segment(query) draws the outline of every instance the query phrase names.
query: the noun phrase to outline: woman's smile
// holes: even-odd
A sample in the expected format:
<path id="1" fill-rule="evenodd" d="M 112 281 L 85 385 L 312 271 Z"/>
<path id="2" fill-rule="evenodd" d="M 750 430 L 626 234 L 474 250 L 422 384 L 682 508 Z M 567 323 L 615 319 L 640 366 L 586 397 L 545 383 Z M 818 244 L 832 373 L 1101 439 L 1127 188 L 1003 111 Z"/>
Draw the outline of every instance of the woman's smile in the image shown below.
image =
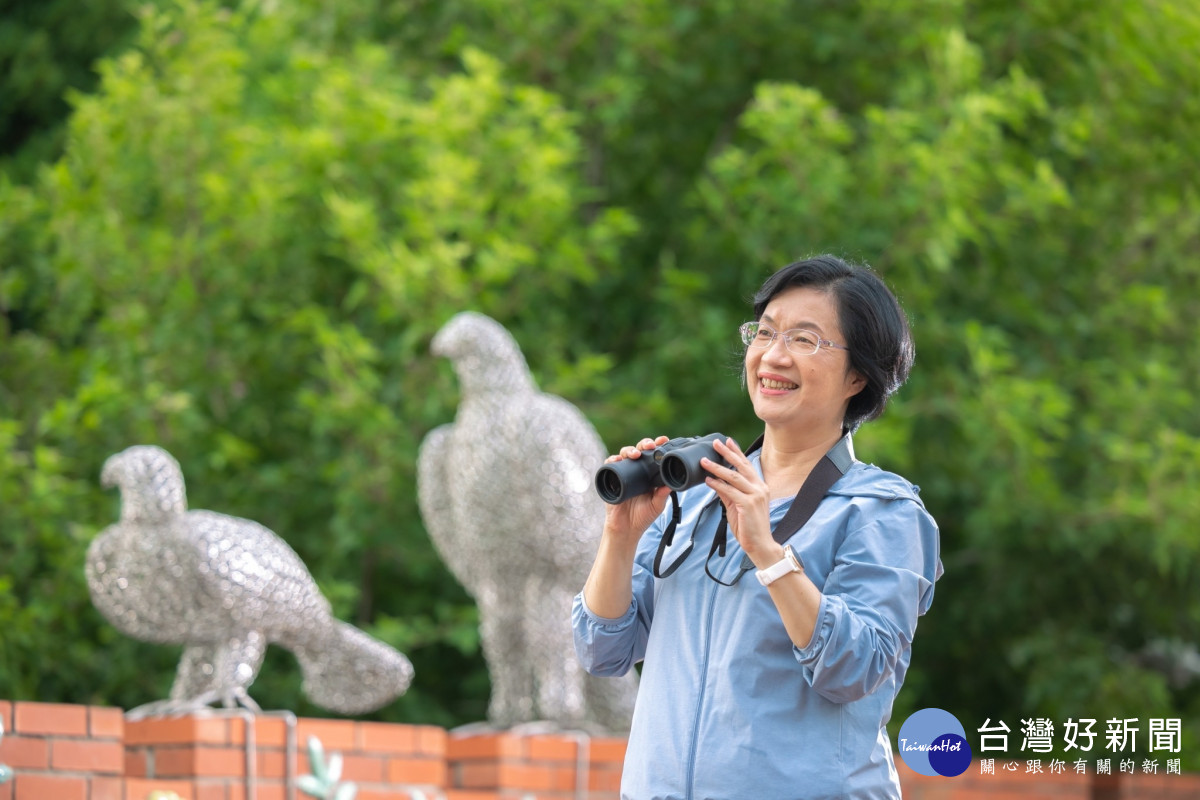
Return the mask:
<path id="1" fill-rule="evenodd" d="M 772 373 L 760 372 L 758 376 L 759 380 L 760 391 L 767 396 L 780 396 L 799 388 L 799 385 L 783 377 Z"/>

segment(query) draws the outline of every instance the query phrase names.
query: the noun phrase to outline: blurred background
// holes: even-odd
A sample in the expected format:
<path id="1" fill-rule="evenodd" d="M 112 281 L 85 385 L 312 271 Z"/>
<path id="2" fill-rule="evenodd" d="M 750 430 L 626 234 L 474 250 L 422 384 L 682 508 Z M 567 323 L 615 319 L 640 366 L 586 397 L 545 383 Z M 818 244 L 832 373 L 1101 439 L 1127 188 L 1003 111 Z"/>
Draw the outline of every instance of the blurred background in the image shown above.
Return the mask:
<path id="1" fill-rule="evenodd" d="M 941 525 L 945 576 L 921 625 L 892 725 L 920 707 L 947 708 L 971 731 L 999 717 L 1019 736 L 1021 718 L 1139 718 L 1182 718 L 1184 768 L 1200 769 L 1200 425 L 1196 412 L 1200 303 L 1200 7 L 1189 0 L 928 1 L 402 0 L 199 2 L 192 0 L 7 0 L 0 22 L 0 698 L 131 706 L 166 696 L 180 651 L 123 637 L 92 608 L 83 575 L 84 551 L 97 532 L 117 518 L 118 498 L 97 482 L 103 459 L 133 443 L 158 443 L 181 460 L 191 505 L 257 520 L 282 535 L 308 564 L 338 614 L 409 654 L 418 671 L 411 691 L 372 719 L 452 726 L 485 718 L 489 690 L 473 602 L 437 559 L 416 509 L 415 456 L 424 433 L 454 417 L 458 387 L 448 364 L 428 354 L 430 336 L 457 310 L 491 314 L 515 334 L 541 387 L 577 403 L 612 449 L 648 434 L 696 435 L 719 429 L 747 442 L 760 428 L 739 383 L 737 329 L 762 278 L 796 258 L 827 251 L 873 265 L 896 291 L 914 323 L 915 371 L 885 416 L 857 434 L 858 457 L 909 477 Z M 292 655 L 274 648 L 251 692 L 262 705 L 311 715 Z"/>

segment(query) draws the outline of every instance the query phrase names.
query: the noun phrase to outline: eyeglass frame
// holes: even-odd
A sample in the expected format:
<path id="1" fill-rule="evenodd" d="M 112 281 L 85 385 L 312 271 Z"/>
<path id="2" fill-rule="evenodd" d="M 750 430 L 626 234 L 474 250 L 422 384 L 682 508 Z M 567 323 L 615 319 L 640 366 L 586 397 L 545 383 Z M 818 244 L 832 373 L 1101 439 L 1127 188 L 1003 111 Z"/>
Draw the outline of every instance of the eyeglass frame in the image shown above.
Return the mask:
<path id="1" fill-rule="evenodd" d="M 768 324 L 753 320 L 746 322 L 739 326 L 738 331 L 745 346 L 765 349 L 769 349 L 782 335 L 785 348 L 788 352 L 805 356 L 814 355 L 824 346 L 849 352 L 849 348 L 829 340 L 823 339 L 815 332 L 805 328 L 795 328 L 780 332 Z M 816 343 L 811 351 L 794 351 L 791 346 L 792 341 L 790 335 L 798 332 L 809 333 Z M 757 344 L 758 332 L 764 329 L 771 332 L 771 338 L 764 344 Z M 751 333 L 751 326 L 755 327 Z"/>

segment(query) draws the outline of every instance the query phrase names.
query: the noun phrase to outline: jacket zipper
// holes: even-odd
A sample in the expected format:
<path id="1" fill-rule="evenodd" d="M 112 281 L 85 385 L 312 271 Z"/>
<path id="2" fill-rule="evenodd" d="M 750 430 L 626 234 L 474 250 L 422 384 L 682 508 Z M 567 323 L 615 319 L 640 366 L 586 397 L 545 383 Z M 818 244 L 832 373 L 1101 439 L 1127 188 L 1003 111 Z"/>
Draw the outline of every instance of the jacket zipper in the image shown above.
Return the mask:
<path id="1" fill-rule="evenodd" d="M 700 673 L 701 678 L 688 755 L 688 771 L 686 783 L 687 791 L 686 800 L 694 800 L 694 781 L 700 721 L 706 692 L 708 664 L 711 648 L 714 609 L 717 589 L 721 587 L 714 582 L 710 581 L 711 587 L 706 610 L 705 638 Z"/>

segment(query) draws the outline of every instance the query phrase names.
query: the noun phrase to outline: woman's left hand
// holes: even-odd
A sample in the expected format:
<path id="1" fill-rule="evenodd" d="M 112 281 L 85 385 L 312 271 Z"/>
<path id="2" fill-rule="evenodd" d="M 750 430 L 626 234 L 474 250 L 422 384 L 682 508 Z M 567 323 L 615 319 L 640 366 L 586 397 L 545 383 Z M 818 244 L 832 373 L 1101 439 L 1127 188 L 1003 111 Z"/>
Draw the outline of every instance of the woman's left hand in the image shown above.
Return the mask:
<path id="1" fill-rule="evenodd" d="M 705 481 L 718 495 L 725 507 L 728 524 L 747 556 L 760 568 L 778 561 L 782 548 L 773 540 L 770 522 L 770 489 L 734 440 L 730 438 L 726 441 L 714 440 L 714 449 L 731 467 L 724 467 L 709 459 L 702 459 L 701 466 L 711 474 Z"/>

